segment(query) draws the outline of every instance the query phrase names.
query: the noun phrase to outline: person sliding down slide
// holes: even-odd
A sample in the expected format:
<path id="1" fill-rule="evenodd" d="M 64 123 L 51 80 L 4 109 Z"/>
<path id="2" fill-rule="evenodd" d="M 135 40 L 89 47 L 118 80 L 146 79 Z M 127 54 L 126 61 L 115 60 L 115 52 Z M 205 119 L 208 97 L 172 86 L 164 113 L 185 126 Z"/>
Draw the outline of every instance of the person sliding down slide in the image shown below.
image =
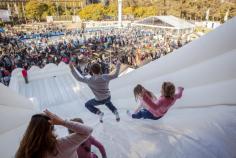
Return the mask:
<path id="1" fill-rule="evenodd" d="M 111 75 L 107 74 L 101 74 L 101 68 L 99 64 L 98 63 L 94 63 L 91 67 L 90 70 L 92 74 L 92 77 L 88 78 L 86 78 L 77 73 L 72 63 L 69 64 L 71 71 L 74 77 L 79 81 L 86 83 L 92 91 L 95 96 L 95 98 L 90 100 L 89 101 L 85 103 L 85 107 L 90 111 L 95 114 L 99 115 L 101 124 L 103 121 L 103 119 L 104 113 L 99 110 L 99 109 L 94 106 L 96 106 L 104 104 L 115 114 L 117 123 L 120 119 L 119 114 L 116 107 L 112 104 L 111 100 L 111 96 L 109 88 L 109 84 L 110 80 L 117 78 L 119 74 L 120 68 L 121 63 L 118 60 L 116 67 L 116 71 L 115 73 Z"/>
<path id="2" fill-rule="evenodd" d="M 169 82 L 165 82 L 162 84 L 161 95 L 157 100 L 155 97 L 152 93 L 147 90 L 142 86 L 141 85 L 137 85 L 134 89 L 134 95 L 136 96 L 134 97 L 139 99 L 141 104 L 144 108 L 145 109 L 140 109 L 143 107 L 139 107 L 133 115 L 132 113 L 132 118 L 138 119 L 142 118 L 147 119 L 151 119 L 155 120 L 159 119 L 165 115 L 169 109 L 176 101 L 178 99 L 182 97 L 182 95 L 184 88 L 182 87 L 178 87 L 177 92 L 176 94 L 175 91 L 175 87 L 173 83 Z M 128 111 L 127 112 L 130 116 L 130 112 Z"/>
<path id="3" fill-rule="evenodd" d="M 128 109 L 127 114 L 130 116 L 132 116 L 132 118 L 137 119 L 143 118 L 146 119 L 151 119 L 156 120 L 160 118 L 156 117 L 149 111 L 144 107 L 144 103 L 145 104 L 141 96 L 142 92 L 145 91 L 146 91 L 147 95 L 153 100 L 154 100 L 158 99 L 154 96 L 154 94 L 144 88 L 142 85 L 138 84 L 134 89 L 133 91 L 134 91 L 135 100 L 139 103 L 139 107 L 135 110 L 134 114 L 131 114 L 131 113 Z"/>

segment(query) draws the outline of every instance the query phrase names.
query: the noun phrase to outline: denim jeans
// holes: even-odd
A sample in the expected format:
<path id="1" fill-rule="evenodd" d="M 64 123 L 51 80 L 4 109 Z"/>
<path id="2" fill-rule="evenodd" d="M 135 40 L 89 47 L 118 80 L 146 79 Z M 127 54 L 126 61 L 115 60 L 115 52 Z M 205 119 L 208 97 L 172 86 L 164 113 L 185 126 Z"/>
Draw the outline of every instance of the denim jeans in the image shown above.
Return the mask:
<path id="1" fill-rule="evenodd" d="M 145 109 L 143 109 L 138 112 L 134 114 L 132 114 L 132 118 L 137 119 L 142 119 L 140 118 L 148 119 L 157 120 L 161 118 L 162 117 L 155 117 L 152 113 Z"/>
<path id="2" fill-rule="evenodd" d="M 111 101 L 111 97 L 108 98 L 100 101 L 98 101 L 94 99 L 92 99 L 85 103 L 85 107 L 90 111 L 95 114 L 99 114 L 100 112 L 100 110 L 99 109 L 94 106 L 96 106 L 104 104 L 114 113 L 117 111 L 117 108 L 113 105 Z"/>

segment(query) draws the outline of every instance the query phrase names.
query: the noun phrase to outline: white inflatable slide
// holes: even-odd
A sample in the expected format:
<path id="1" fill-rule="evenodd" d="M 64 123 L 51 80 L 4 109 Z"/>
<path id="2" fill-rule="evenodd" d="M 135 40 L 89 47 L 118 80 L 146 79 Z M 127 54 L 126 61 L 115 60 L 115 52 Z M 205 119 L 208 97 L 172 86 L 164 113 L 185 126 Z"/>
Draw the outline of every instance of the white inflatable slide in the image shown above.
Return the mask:
<path id="1" fill-rule="evenodd" d="M 26 85 L 21 75 L 21 69 L 14 70 L 10 86 L 13 91 L 3 86 L 0 86 L 0 117 L 1 121 L 0 136 L 0 152 L 1 158 L 8 158 L 13 157 L 28 121 L 33 113 L 41 111 L 46 108 L 65 118 L 82 117 L 84 122 L 94 128 L 93 136 L 94 136 L 103 143 L 107 152 L 108 158 L 224 158 L 236 158 L 236 152 L 236 71 L 236 18 L 234 18 L 212 32 L 155 61 L 116 79 L 110 83 L 112 95 L 112 101 L 119 110 L 121 118 L 119 123 L 115 122 L 115 117 L 108 109 L 103 106 L 99 106 L 105 114 L 104 124 L 99 123 L 97 116 L 91 113 L 84 107 L 84 103 L 93 97 L 92 93 L 86 85 L 75 80 L 72 76 L 67 65 L 62 63 L 57 66 L 52 64 L 47 65 L 43 70 L 33 66 L 28 72 L 30 83 Z M 160 87 L 163 81 L 171 81 L 177 86 L 183 86 L 185 89 L 183 96 L 168 112 L 164 117 L 157 121 L 149 120 L 134 120 L 127 116 L 126 109 L 134 110 L 137 104 L 134 99 L 133 92 L 134 86 L 139 83 L 159 96 Z M 55 130 L 59 136 L 67 135 L 67 130 L 60 127 Z M 97 149 L 92 148 L 93 151 L 99 154 Z"/>

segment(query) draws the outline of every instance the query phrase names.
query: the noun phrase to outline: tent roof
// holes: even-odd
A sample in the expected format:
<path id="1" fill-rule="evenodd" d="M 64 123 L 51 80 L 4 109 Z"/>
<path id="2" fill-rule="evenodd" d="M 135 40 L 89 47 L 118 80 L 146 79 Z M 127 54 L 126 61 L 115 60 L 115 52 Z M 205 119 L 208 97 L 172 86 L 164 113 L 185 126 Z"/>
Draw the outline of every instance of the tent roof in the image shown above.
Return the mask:
<path id="1" fill-rule="evenodd" d="M 194 26 L 194 25 L 182 19 L 169 15 L 171 16 L 153 16 L 145 18 L 141 20 L 135 22 L 136 24 L 147 25 L 154 27 L 168 28 L 173 29 L 180 29 L 193 28 Z M 156 23 L 160 22 L 159 23 L 159 24 Z"/>

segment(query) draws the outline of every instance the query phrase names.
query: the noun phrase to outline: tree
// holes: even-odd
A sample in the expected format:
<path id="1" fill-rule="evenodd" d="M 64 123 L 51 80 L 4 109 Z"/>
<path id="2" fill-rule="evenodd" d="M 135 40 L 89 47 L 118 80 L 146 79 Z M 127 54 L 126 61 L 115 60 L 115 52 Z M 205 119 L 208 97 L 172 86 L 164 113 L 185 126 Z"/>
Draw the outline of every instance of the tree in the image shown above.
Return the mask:
<path id="1" fill-rule="evenodd" d="M 48 7 L 49 6 L 45 3 L 40 2 L 36 0 L 33 0 L 29 1 L 26 5 L 25 9 L 26 13 L 26 17 L 30 19 L 32 19 L 40 21 L 42 18 L 43 13 L 46 11 L 47 11 Z"/>
<path id="2" fill-rule="evenodd" d="M 89 5 L 82 9 L 79 13 L 81 19 L 90 20 L 102 20 L 105 14 L 105 9 L 101 3 L 97 4 L 93 4 Z"/>
<path id="3" fill-rule="evenodd" d="M 57 14 L 57 7 L 55 3 L 48 2 L 47 5 L 48 5 L 48 9 L 46 10 L 44 14 L 46 14 L 48 16 L 56 16 Z"/>
<path id="4" fill-rule="evenodd" d="M 134 12 L 135 8 L 133 7 L 127 7 L 123 9 L 123 14 L 128 15 L 134 15 Z"/>
<path id="5" fill-rule="evenodd" d="M 154 6 L 149 6 L 151 7 L 147 7 L 143 8 L 145 9 L 145 11 L 143 15 L 143 17 L 153 16 L 157 15 L 158 11 L 158 8 Z"/>
<path id="6" fill-rule="evenodd" d="M 144 7 L 136 7 L 134 11 L 134 16 L 137 17 L 143 17 L 144 13 L 145 15 L 146 8 Z"/>
<path id="7" fill-rule="evenodd" d="M 116 2 L 115 2 L 111 4 L 106 8 L 105 9 L 105 15 L 109 16 L 115 18 L 113 17 L 117 17 L 118 11 L 118 6 Z"/>

